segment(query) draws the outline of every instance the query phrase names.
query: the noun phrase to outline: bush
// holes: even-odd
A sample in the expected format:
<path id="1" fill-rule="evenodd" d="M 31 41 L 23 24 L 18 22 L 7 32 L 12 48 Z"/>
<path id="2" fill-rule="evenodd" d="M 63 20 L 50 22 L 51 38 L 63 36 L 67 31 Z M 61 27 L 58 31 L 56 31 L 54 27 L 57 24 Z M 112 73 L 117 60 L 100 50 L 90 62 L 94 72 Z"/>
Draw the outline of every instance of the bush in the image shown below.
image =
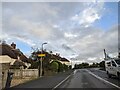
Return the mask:
<path id="1" fill-rule="evenodd" d="M 53 61 L 50 66 L 51 66 L 51 70 L 57 72 L 58 70 L 59 65 L 58 64 L 57 62 Z"/>

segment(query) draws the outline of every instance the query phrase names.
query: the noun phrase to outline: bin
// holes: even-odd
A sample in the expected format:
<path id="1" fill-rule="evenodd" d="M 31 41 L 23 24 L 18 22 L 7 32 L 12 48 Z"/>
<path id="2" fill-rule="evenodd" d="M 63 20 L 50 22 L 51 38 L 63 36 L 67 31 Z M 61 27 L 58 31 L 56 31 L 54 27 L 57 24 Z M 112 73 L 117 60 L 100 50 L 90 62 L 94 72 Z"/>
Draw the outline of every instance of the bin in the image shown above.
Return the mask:
<path id="1" fill-rule="evenodd" d="M 15 73 L 8 71 L 6 84 L 5 87 L 6 88 L 10 88 L 11 83 L 13 76 L 13 74 Z"/>

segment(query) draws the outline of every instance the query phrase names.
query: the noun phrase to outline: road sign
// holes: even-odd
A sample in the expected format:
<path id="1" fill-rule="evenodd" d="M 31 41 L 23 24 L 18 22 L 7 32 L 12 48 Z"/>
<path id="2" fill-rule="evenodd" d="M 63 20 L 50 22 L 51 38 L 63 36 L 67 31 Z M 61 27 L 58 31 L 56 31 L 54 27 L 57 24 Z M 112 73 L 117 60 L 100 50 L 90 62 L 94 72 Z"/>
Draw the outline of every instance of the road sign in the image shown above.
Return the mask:
<path id="1" fill-rule="evenodd" d="M 44 57 L 46 55 L 44 54 L 38 54 L 38 57 Z"/>

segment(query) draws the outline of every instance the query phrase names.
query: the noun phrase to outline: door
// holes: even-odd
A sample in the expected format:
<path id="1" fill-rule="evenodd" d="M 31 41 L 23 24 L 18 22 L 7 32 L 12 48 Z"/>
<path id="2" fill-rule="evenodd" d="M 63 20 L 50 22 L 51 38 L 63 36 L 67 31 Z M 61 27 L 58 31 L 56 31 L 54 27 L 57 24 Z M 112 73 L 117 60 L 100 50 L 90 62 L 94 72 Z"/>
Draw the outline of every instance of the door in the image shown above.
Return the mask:
<path id="1" fill-rule="evenodd" d="M 117 66 L 115 62 L 113 60 L 112 62 L 111 73 L 114 75 L 116 75 L 117 69 L 116 71 L 117 67 Z"/>

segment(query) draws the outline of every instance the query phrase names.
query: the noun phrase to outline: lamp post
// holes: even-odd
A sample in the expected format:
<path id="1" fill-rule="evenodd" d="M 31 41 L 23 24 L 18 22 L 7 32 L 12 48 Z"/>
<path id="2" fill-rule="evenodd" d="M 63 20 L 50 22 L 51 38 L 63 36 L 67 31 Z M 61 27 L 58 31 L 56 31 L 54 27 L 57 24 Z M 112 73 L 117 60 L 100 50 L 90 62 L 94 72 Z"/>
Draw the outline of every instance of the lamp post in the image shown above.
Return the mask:
<path id="1" fill-rule="evenodd" d="M 39 69 L 39 77 L 43 76 L 42 75 L 43 66 L 42 65 L 42 55 L 41 58 L 39 61 L 40 64 Z M 43 45 L 48 43 L 42 43 L 41 54 L 43 53 Z"/>
<path id="2" fill-rule="evenodd" d="M 42 51 L 43 53 L 43 45 L 48 43 L 45 43 L 47 42 L 43 43 L 42 44 L 42 49 L 41 47 Z"/>

